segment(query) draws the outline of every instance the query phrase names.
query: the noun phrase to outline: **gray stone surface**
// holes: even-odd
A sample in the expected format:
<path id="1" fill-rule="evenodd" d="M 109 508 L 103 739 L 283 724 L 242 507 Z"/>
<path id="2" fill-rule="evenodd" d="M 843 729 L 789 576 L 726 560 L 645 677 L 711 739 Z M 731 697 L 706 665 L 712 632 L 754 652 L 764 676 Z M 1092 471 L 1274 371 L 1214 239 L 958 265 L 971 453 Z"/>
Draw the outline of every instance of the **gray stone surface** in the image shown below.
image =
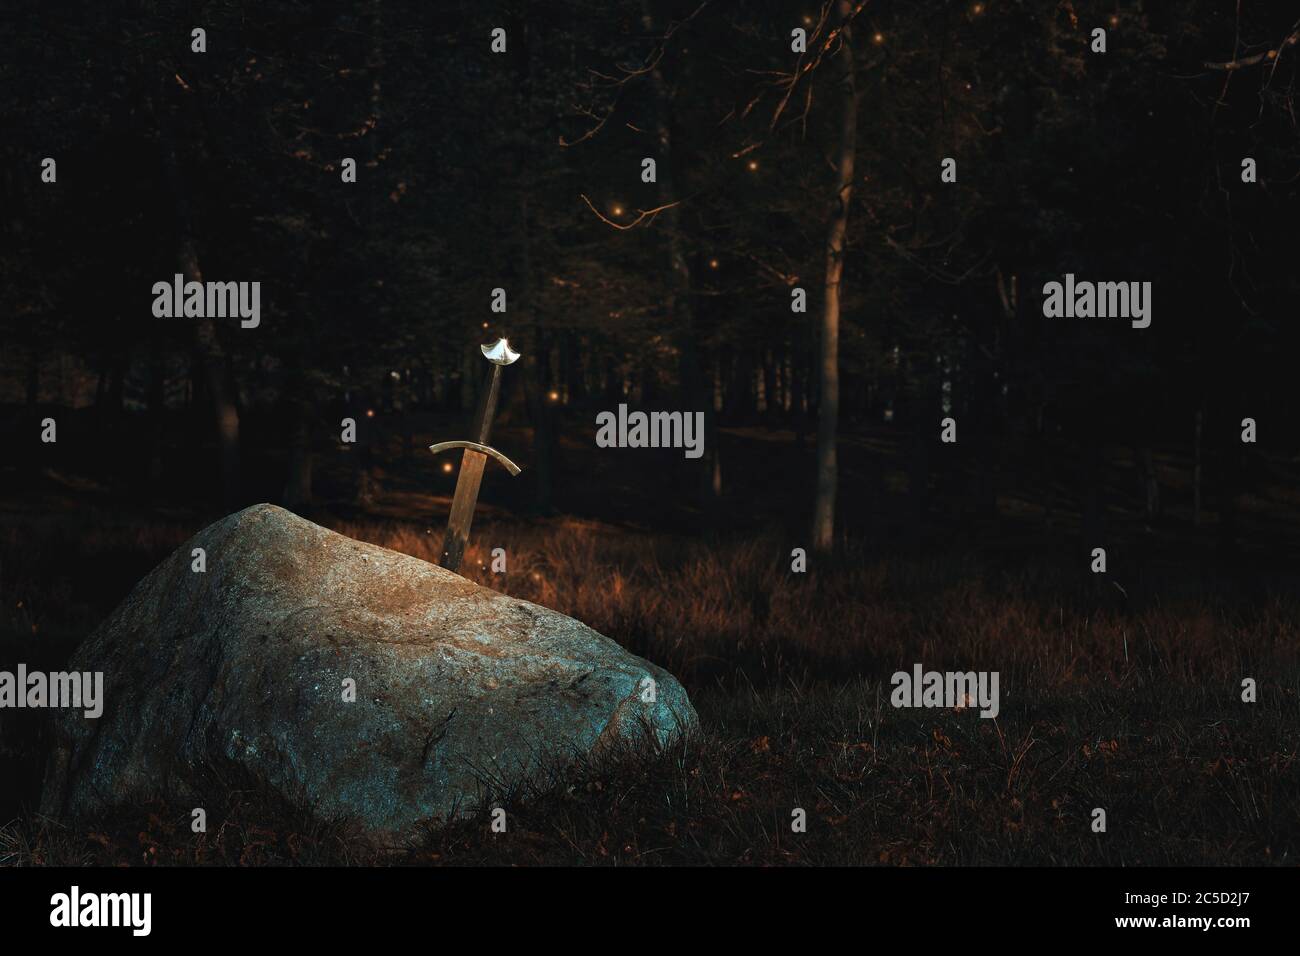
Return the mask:
<path id="1" fill-rule="evenodd" d="M 41 810 L 54 816 L 75 817 L 156 797 L 185 801 L 202 798 L 205 779 L 239 777 L 304 802 L 325 819 L 350 818 L 377 842 L 395 844 L 414 835 L 420 823 L 466 812 L 482 797 L 485 781 L 514 785 L 561 761 L 652 730 L 662 743 L 696 726 L 697 716 L 677 680 L 571 617 L 485 588 L 427 562 L 340 535 L 264 503 L 231 515 L 206 528 L 155 568 L 74 655 L 68 669 L 105 672 L 105 714 L 95 721 L 70 711 L 57 712 Z M 191 571 L 191 550 L 206 549 L 207 573 Z M 343 679 L 356 680 L 356 703 L 342 701 Z M 654 679 L 656 702 L 642 703 L 642 680 Z"/>

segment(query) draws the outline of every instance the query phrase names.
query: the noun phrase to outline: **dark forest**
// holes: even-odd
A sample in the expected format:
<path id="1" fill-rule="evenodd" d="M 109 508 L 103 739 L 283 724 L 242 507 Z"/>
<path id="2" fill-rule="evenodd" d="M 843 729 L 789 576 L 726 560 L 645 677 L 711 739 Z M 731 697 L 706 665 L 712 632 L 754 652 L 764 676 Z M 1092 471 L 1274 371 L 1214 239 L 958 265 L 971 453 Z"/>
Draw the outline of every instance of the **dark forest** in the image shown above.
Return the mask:
<path id="1" fill-rule="evenodd" d="M 465 438 L 485 392 L 481 348 L 503 337 L 522 356 L 503 369 L 491 444 L 523 468 L 518 477 L 489 461 L 460 575 L 577 619 L 680 680 L 700 715 L 693 741 L 582 759 L 407 843 L 401 863 L 1250 864 L 1292 862 L 1300 848 L 1299 12 L 1290 3 L 1210 0 L 107 1 L 0 13 L 0 668 L 60 669 L 143 576 L 222 515 L 265 501 L 349 537 L 436 563 L 462 463 L 427 446 Z M 156 801 L 108 807 L 91 821 L 38 813 L 56 736 L 46 714 L 0 710 L 0 863 L 374 863 L 352 822 L 249 782 L 222 780 L 208 806 L 208 831 L 190 830 L 190 804 Z M 890 675 L 914 665 L 1001 673 L 1002 711 L 891 709 Z M 597 442 L 597 416 L 622 407 L 699 415 L 701 455 Z M 259 283 L 258 314 L 159 316 L 155 283 Z M 1121 283 L 1133 315 L 1051 314 L 1049 283 Z M 522 836 L 493 840 L 492 811 L 506 805 Z M 792 808 L 807 808 L 806 833 L 789 832 Z"/>

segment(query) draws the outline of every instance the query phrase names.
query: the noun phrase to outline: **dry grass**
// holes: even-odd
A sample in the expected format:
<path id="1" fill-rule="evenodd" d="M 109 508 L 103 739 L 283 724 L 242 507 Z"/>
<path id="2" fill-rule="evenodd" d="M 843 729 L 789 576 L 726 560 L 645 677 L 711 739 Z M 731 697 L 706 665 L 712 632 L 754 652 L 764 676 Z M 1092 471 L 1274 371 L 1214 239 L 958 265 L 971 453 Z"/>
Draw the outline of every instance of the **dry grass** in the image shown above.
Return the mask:
<path id="1" fill-rule="evenodd" d="M 790 572 L 788 545 L 775 537 L 703 543 L 632 535 L 570 522 L 478 527 L 464 570 L 484 584 L 572 615 L 679 674 L 693 695 L 705 728 L 697 738 L 665 753 L 644 749 L 563 771 L 543 791 L 508 796 L 508 833 L 492 834 L 485 811 L 393 856 L 375 857 L 358 849 L 345 820 L 326 824 L 253 788 L 231 787 L 202 835 L 190 833 L 188 812 L 148 806 L 73 828 L 25 814 L 0 831 L 0 863 L 746 863 L 960 863 L 1131 864 L 1295 862 L 1300 849 L 1300 698 L 1300 603 L 1291 591 L 1152 575 L 1126 592 L 1047 564 L 1017 568 L 973 559 L 889 560 L 851 549 L 801 575 Z M 117 525 L 108 517 L 96 524 L 11 523 L 0 529 L 0 649 L 5 657 L 54 666 L 149 566 L 189 535 L 181 524 Z M 919 661 L 928 669 L 995 670 L 1001 674 L 1002 711 L 995 721 L 969 711 L 895 710 L 889 704 L 888 676 Z M 32 804 L 41 761 L 39 724 L 0 713 L 0 759 L 20 783 L 17 803 Z M 439 545 L 438 534 L 413 524 L 335 524 L 342 533 L 428 559 Z M 1240 680 L 1259 681 L 1259 703 L 1240 702 Z M 489 571 L 494 546 L 507 549 L 508 574 Z M 1108 833 L 1090 832 L 1092 808 L 1107 808 Z M 791 832 L 793 809 L 807 810 L 808 832 Z"/>

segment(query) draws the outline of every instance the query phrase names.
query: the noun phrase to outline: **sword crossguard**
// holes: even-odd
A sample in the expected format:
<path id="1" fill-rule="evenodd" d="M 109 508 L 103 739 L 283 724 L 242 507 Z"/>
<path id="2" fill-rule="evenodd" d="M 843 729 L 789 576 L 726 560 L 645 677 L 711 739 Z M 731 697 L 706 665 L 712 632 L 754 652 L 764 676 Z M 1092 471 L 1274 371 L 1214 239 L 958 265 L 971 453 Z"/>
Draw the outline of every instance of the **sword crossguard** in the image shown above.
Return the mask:
<path id="1" fill-rule="evenodd" d="M 501 452 L 488 445 L 470 441 L 449 441 L 439 443 L 429 446 L 429 450 L 435 454 L 458 448 L 472 450 L 496 459 L 507 469 L 512 476 L 516 476 L 521 473 L 521 468 Z"/>

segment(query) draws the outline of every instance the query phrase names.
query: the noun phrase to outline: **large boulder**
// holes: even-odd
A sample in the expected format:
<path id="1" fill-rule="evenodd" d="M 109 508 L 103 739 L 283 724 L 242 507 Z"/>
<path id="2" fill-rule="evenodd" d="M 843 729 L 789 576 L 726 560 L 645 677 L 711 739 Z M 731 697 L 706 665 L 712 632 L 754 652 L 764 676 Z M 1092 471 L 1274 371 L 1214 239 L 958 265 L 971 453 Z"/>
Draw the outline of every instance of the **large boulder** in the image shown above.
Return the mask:
<path id="1" fill-rule="evenodd" d="M 489 794 L 537 780 L 569 759 L 652 733 L 661 744 L 695 727 L 698 717 L 675 678 L 571 617 L 482 587 L 425 561 L 345 537 L 264 503 L 231 515 L 207 527 L 154 569 L 74 655 L 69 670 L 104 672 L 103 716 L 87 719 L 81 711 L 58 711 L 42 802 L 43 813 L 76 817 L 151 799 L 195 802 L 212 793 L 211 780 L 238 778 L 304 803 L 324 819 L 348 818 L 378 843 L 398 844 L 414 836 L 422 825 L 469 812 Z M 206 572 L 192 569 L 194 548 L 206 551 Z M 355 680 L 355 702 L 345 701 L 346 680 Z"/>

